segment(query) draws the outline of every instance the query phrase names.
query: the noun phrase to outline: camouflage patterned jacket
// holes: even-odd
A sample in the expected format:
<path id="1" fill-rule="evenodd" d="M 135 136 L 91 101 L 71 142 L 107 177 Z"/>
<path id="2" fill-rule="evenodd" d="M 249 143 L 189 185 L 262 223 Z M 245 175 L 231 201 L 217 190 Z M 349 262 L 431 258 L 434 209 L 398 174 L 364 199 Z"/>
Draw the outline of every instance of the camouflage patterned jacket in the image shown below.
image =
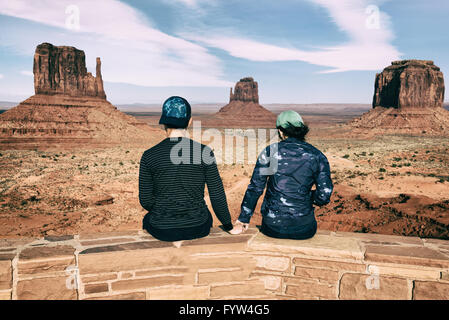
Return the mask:
<path id="1" fill-rule="evenodd" d="M 239 221 L 246 223 L 250 221 L 259 198 L 263 192 L 268 181 L 267 189 L 261 209 L 264 224 L 272 229 L 282 233 L 294 233 L 296 229 L 315 221 L 313 204 L 320 206 L 328 204 L 333 190 L 329 164 L 327 159 L 322 152 L 308 143 L 291 137 L 271 145 L 264 149 L 259 156 L 249 185 L 242 202 Z M 314 184 L 317 189 L 312 191 Z"/>

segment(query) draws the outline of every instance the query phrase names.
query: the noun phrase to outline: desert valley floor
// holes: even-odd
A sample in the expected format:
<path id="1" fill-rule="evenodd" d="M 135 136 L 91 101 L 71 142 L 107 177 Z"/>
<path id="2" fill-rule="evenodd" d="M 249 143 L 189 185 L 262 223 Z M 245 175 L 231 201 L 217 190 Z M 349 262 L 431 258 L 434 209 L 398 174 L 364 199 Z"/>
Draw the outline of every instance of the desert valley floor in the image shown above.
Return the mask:
<path id="1" fill-rule="evenodd" d="M 320 229 L 429 237 L 449 239 L 449 137 L 376 136 L 364 137 L 351 137 L 341 132 L 341 124 L 350 119 L 354 114 L 345 115 L 340 117 L 312 114 L 304 116 L 312 128 L 308 141 L 323 151 L 329 159 L 335 190 L 330 204 L 315 211 Z M 143 151 L 164 138 L 162 131 L 148 139 L 148 143 L 144 145 L 124 145 L 107 147 L 83 146 L 75 147 L 66 145 L 50 144 L 45 147 L 31 147 L 0 151 L 0 237 L 12 237 L 73 234 L 85 232 L 124 230 L 140 228 L 145 211 L 141 207 L 138 200 L 138 181 L 139 161 Z M 240 204 L 249 181 L 254 164 L 219 164 L 233 220 L 238 217 Z M 133 114 L 150 125 L 154 125 L 156 116 Z M 260 211 L 261 198 L 251 224 L 261 224 Z M 214 225 L 220 224 L 214 216 Z"/>

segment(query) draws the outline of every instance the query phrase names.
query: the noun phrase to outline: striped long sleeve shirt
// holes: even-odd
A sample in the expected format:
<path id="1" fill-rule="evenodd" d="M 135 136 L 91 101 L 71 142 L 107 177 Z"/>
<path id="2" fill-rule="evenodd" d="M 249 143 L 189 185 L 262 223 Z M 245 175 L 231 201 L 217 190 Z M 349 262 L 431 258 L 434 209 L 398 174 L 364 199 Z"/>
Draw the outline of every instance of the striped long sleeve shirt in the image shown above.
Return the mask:
<path id="1" fill-rule="evenodd" d="M 139 176 L 139 199 L 141 206 L 150 213 L 149 223 L 154 227 L 162 229 L 193 227 L 206 223 L 209 213 L 204 197 L 204 188 L 207 183 L 209 194 L 214 212 L 227 231 L 232 228 L 231 219 L 223 186 L 218 170 L 213 152 L 209 147 L 187 138 L 167 138 L 155 146 L 145 151 L 141 158 Z"/>

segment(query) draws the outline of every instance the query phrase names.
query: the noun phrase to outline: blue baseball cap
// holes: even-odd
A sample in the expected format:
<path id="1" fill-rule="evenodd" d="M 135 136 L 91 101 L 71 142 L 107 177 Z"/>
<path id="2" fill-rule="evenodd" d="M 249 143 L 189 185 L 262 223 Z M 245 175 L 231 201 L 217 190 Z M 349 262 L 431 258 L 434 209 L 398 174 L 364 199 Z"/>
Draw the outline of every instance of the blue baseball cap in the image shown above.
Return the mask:
<path id="1" fill-rule="evenodd" d="M 177 96 L 172 96 L 166 100 L 163 104 L 162 109 L 162 114 L 159 123 L 160 124 L 168 125 L 180 128 L 187 128 L 188 124 L 191 117 L 191 107 L 187 100 L 181 97 Z"/>

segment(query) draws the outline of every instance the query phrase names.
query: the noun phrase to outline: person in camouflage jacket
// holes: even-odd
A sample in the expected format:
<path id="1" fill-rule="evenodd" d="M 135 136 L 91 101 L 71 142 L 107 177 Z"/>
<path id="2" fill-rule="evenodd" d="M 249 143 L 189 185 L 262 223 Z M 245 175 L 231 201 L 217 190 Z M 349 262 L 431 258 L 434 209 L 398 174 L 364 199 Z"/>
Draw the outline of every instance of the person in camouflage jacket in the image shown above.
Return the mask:
<path id="1" fill-rule="evenodd" d="M 272 144 L 264 149 L 259 156 L 254 169 L 251 180 L 241 205 L 241 212 L 235 225 L 242 225 L 242 231 L 246 229 L 254 211 L 259 198 L 267 185 L 265 197 L 261 208 L 262 220 L 261 232 L 268 236 L 279 238 L 300 239 L 306 239 L 314 236 L 317 228 L 313 205 L 321 206 L 329 204 L 333 189 L 329 164 L 325 155 L 319 150 L 303 140 L 309 129 L 304 123 L 300 115 L 294 111 L 285 111 L 279 115 L 276 126 L 279 130 L 280 142 Z"/>

